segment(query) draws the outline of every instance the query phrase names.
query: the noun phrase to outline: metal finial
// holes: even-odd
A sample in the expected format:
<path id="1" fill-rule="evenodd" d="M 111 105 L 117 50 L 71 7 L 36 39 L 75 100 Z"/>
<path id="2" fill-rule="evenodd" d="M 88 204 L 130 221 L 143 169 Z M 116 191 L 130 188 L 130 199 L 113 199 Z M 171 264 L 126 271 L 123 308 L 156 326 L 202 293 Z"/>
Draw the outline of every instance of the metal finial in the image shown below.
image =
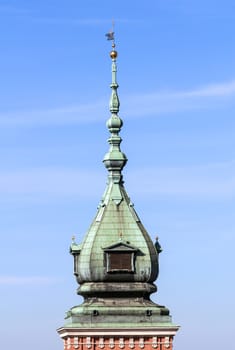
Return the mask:
<path id="1" fill-rule="evenodd" d="M 115 38 L 114 33 L 115 35 L 114 28 L 114 19 L 112 22 L 112 29 L 107 33 L 105 35 L 107 39 L 107 40 L 111 40 L 112 42 L 112 51 L 110 52 L 110 56 L 112 59 L 116 59 L 117 55 L 117 51 L 114 50 L 116 46 L 115 42 Z"/>
<path id="2" fill-rule="evenodd" d="M 74 234 L 72 237 L 72 243 L 75 243 L 76 237 Z"/>
<path id="3" fill-rule="evenodd" d="M 120 145 L 122 140 L 119 133 L 123 124 L 122 120 L 118 115 L 120 103 L 117 91 L 118 87 L 117 78 L 117 68 L 116 61 L 117 53 L 114 49 L 110 52 L 110 56 L 112 59 L 112 81 L 110 86 L 112 90 L 109 104 L 109 108 L 111 115 L 106 124 L 111 134 L 110 138 L 108 140 L 110 147 L 109 152 L 105 156 L 103 160 L 104 163 L 109 172 L 109 180 L 115 183 L 123 183 L 122 176 L 121 172 L 127 161 L 125 154 L 121 152 Z M 114 31 L 106 34 L 108 40 L 113 40 L 113 45 L 115 45 L 114 40 Z"/>

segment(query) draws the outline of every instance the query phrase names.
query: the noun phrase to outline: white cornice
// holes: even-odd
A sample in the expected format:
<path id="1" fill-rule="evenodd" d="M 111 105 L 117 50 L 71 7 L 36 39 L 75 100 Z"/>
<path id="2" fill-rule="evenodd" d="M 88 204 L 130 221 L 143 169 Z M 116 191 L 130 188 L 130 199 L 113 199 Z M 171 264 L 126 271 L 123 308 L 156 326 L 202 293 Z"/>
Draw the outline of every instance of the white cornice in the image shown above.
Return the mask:
<path id="1" fill-rule="evenodd" d="M 62 327 L 57 330 L 61 338 L 69 337 L 74 336 L 94 337 L 101 336 L 111 337 L 120 336 L 152 336 L 174 336 L 178 330 L 179 326 L 174 325 L 172 326 L 148 328 L 140 328 L 118 329 L 107 329 L 103 328 L 91 329 L 69 328 Z"/>

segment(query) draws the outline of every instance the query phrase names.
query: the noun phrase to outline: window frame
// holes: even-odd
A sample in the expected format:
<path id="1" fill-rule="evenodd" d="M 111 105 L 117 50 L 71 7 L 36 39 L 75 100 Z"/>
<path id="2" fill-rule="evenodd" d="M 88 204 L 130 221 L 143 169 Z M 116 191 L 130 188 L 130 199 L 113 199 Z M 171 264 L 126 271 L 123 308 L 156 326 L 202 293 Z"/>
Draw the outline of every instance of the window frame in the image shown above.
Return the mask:
<path id="1" fill-rule="evenodd" d="M 125 251 L 121 250 L 123 251 L 114 251 L 106 252 L 106 270 L 108 273 L 117 272 L 122 272 L 133 273 L 134 271 L 134 252 L 130 251 Z M 113 267 L 115 264 L 116 263 L 112 261 L 112 257 L 116 257 L 118 256 L 121 258 L 125 255 L 129 257 L 128 266 L 126 264 L 126 267 L 122 266 L 121 267 L 122 264 L 118 267 L 117 268 Z"/>
<path id="2" fill-rule="evenodd" d="M 108 274 L 117 273 L 134 273 L 135 271 L 135 261 L 137 249 L 124 242 L 119 242 L 111 246 L 104 248 L 103 247 L 105 258 L 105 265 L 106 271 Z M 125 268 L 125 261 L 123 266 L 122 267 L 122 263 L 120 263 L 119 267 L 117 262 L 116 267 L 115 266 L 115 261 L 116 260 L 112 261 L 112 256 L 113 258 L 117 258 L 119 254 L 120 258 L 124 254 L 129 256 L 129 260 Z"/>

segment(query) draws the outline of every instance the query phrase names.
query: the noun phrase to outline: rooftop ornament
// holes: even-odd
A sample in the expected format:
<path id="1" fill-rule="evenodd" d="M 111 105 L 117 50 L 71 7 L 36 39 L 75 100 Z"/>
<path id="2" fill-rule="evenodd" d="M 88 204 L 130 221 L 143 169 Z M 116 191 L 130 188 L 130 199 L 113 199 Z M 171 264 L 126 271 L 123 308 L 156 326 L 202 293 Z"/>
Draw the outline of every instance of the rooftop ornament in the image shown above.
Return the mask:
<path id="1" fill-rule="evenodd" d="M 107 121 L 106 125 L 111 135 L 108 141 L 110 145 L 109 152 L 105 156 L 103 160 L 105 166 L 109 172 L 109 179 L 115 183 L 122 183 L 122 176 L 121 172 L 125 165 L 127 161 L 125 154 L 121 152 L 120 147 L 122 140 L 119 133 L 123 125 L 123 121 L 118 115 L 120 104 L 117 91 L 118 87 L 117 78 L 117 70 L 116 59 L 118 55 L 117 51 L 115 49 L 116 45 L 115 44 L 114 31 L 110 31 L 110 32 L 106 34 L 107 40 L 112 40 L 112 51 L 110 52 L 110 56 L 112 60 L 112 81 L 110 85 L 112 90 L 109 105 L 109 109 L 111 113 L 111 117 Z"/>

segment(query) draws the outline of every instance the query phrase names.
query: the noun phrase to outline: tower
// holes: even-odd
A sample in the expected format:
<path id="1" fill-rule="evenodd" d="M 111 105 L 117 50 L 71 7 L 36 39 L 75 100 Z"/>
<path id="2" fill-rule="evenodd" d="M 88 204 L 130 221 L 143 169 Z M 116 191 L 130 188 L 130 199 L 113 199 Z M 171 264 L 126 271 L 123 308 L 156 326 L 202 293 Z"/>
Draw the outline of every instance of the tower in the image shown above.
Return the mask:
<path id="1" fill-rule="evenodd" d="M 110 134 L 108 141 L 110 145 L 109 151 L 104 157 L 103 162 L 108 171 L 108 182 L 94 219 L 81 244 L 77 244 L 74 239 L 69 249 L 74 259 L 74 274 L 79 285 L 77 293 L 84 298 L 83 303 L 73 307 L 67 312 L 64 326 L 58 329 L 58 333 L 63 340 L 65 350 L 114 349 L 155 350 L 172 350 L 173 338 L 179 327 L 171 322 L 171 317 L 167 308 L 151 301 L 150 297 L 157 289 L 154 283 L 158 276 L 158 257 L 159 251 L 154 245 L 136 212 L 124 186 L 122 170 L 127 161 L 125 154 L 121 151 L 120 146 L 122 140 L 119 134 L 123 123 L 118 115 L 119 107 L 116 58 L 117 60 L 117 53 L 114 42 L 110 54 L 112 61 L 112 74 L 110 106 L 111 115 L 106 124 Z M 113 40 L 113 33 L 109 39 Z"/>

